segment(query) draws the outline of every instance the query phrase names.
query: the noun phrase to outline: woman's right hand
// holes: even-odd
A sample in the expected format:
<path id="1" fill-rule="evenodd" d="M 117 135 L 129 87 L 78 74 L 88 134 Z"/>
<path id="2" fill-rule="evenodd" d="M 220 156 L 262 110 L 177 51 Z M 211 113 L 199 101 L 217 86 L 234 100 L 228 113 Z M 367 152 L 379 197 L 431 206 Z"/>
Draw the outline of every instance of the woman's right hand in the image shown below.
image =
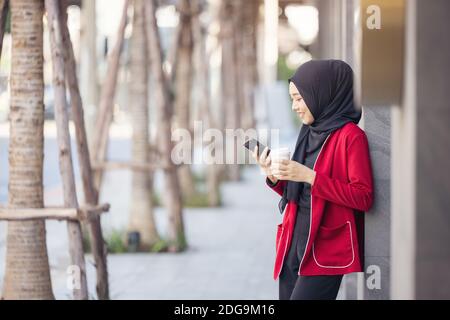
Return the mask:
<path id="1" fill-rule="evenodd" d="M 255 159 L 259 165 L 260 167 L 266 175 L 272 182 L 273 183 L 277 183 L 278 179 L 272 175 L 271 170 L 271 159 L 270 155 L 267 155 L 269 149 L 267 146 L 262 153 L 260 157 L 258 154 L 258 147 L 257 145 L 252 153 L 252 155 Z"/>

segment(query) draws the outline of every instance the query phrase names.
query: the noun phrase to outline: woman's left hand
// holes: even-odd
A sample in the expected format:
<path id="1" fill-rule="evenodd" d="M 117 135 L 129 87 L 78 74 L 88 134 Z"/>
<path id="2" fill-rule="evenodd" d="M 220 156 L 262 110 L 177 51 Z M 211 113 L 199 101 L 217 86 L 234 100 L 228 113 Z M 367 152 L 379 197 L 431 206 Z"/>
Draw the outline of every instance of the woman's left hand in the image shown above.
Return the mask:
<path id="1" fill-rule="evenodd" d="M 304 165 L 292 160 L 282 160 L 278 162 L 272 162 L 272 173 L 277 179 L 282 180 L 286 180 L 298 182 L 305 182 L 309 183 L 313 186 L 315 175 L 315 171 L 311 169 Z"/>

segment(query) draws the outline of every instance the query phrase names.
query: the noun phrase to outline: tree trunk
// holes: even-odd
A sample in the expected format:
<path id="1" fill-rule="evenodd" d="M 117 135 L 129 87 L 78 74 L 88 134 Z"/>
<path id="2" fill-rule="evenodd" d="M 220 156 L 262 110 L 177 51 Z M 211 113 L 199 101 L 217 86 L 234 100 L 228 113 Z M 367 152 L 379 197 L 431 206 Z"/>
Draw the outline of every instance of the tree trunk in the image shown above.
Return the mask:
<path id="1" fill-rule="evenodd" d="M 240 14 L 235 17 L 238 28 L 244 32 L 239 33 L 235 33 L 238 51 L 237 53 L 238 69 L 238 78 L 242 80 L 242 85 L 238 87 L 240 91 L 240 98 L 242 126 L 244 130 L 255 128 L 254 105 L 253 93 L 257 82 L 257 70 L 256 43 L 257 25 L 259 1 L 255 1 L 237 2 L 237 9 Z"/>
<path id="2" fill-rule="evenodd" d="M 247 107 L 244 95 L 244 91 L 246 88 L 246 67 L 243 57 L 243 49 L 245 44 L 243 42 L 244 33 L 246 32 L 243 12 L 245 3 L 241 1 L 236 1 L 232 3 L 232 10 L 234 13 L 230 20 L 234 30 L 239 30 L 242 32 L 233 32 L 232 35 L 235 68 L 234 69 L 235 73 L 234 77 L 239 85 L 236 86 L 236 97 L 239 107 L 237 111 L 238 113 L 237 117 L 241 128 L 247 129 L 246 125 Z"/>
<path id="3" fill-rule="evenodd" d="M 96 48 L 97 44 L 97 39 L 96 6 L 97 0 L 82 0 L 81 11 L 80 66 L 80 89 L 83 100 L 85 113 L 85 119 L 88 142 L 91 145 L 94 130 L 98 104 L 99 100 L 99 88 L 97 68 L 97 52 Z"/>
<path id="4" fill-rule="evenodd" d="M 174 34 L 172 42 L 168 50 L 166 61 L 170 67 L 170 73 L 169 70 L 165 69 L 166 75 L 169 82 L 170 83 L 175 83 L 176 73 L 178 63 L 177 58 L 178 60 L 178 46 L 181 41 L 180 38 L 182 34 L 181 25 L 181 23 L 178 23 L 175 30 L 174 29 Z"/>
<path id="5" fill-rule="evenodd" d="M 43 70 L 43 0 L 12 0 L 11 4 L 12 48 L 11 74 L 10 81 L 11 88 L 10 121 L 9 166 L 9 190 L 8 205 L 13 208 L 43 208 L 43 142 L 44 109 L 43 100 L 44 91 Z M 12 222 L 8 222 L 5 275 L 3 289 L 3 299 L 53 299 L 46 243 L 45 221 Z"/>
<path id="6" fill-rule="evenodd" d="M 155 77 L 156 103 L 158 107 L 158 121 L 159 127 L 158 132 L 161 133 L 159 146 L 163 161 L 166 166 L 164 170 L 166 193 L 167 197 L 166 204 L 169 218 L 168 231 L 169 250 L 174 251 L 184 250 L 187 245 L 184 228 L 182 212 L 181 194 L 179 182 L 177 176 L 177 169 L 171 159 L 171 153 L 173 146 L 171 139 L 171 122 L 173 113 L 169 95 L 168 86 L 163 70 L 161 46 L 155 14 L 156 8 L 156 4 L 154 0 L 145 1 L 145 7 L 149 50 L 151 59 L 151 70 Z"/>
<path id="7" fill-rule="evenodd" d="M 205 125 L 205 129 L 213 128 L 217 128 L 217 124 L 215 122 L 211 112 L 210 92 L 209 87 L 210 83 L 209 66 L 209 57 L 206 51 L 206 31 L 201 24 L 199 17 L 202 9 L 199 0 L 192 0 L 192 9 L 194 13 L 192 20 L 192 29 L 195 48 L 195 65 L 197 69 L 198 80 L 198 84 L 200 88 L 199 108 L 200 112 L 199 112 Z M 220 169 L 218 164 L 206 164 L 206 178 L 208 202 L 208 206 L 216 206 L 220 205 Z M 216 143 L 215 142 L 215 148 L 220 148 L 224 147 Z"/>
<path id="8" fill-rule="evenodd" d="M 87 205 L 92 206 L 98 205 L 98 191 L 95 189 L 94 184 L 86 131 L 84 117 L 83 103 L 81 98 L 76 71 L 76 63 L 67 23 L 67 6 L 64 4 L 60 13 L 60 22 L 64 53 L 64 57 L 66 72 L 66 81 L 69 88 L 72 116 L 75 126 L 79 162 L 83 186 L 84 198 Z M 101 226 L 100 216 L 96 216 L 95 218 L 89 221 L 90 234 L 92 251 L 94 258 L 97 276 L 97 283 L 96 288 L 98 299 L 105 300 L 109 300 L 109 292 L 107 262 L 107 251 L 106 244 L 103 238 Z"/>
<path id="9" fill-rule="evenodd" d="M 67 107 L 63 52 L 62 51 L 63 43 L 60 31 L 59 18 L 59 0 L 45 0 L 45 4 L 50 37 L 50 44 L 52 56 L 53 78 L 55 113 L 55 119 L 57 130 L 57 139 L 59 150 L 59 164 L 62 183 L 65 207 L 72 208 L 78 208 L 78 203 L 76 191 L 71 149 Z M 77 267 L 74 280 L 73 293 L 74 300 L 84 300 L 88 299 L 88 292 L 87 285 L 85 261 L 83 249 L 83 240 L 81 226 L 78 221 L 67 221 L 69 240 L 69 248 L 72 265 Z"/>
<path id="10" fill-rule="evenodd" d="M 127 15 L 129 3 L 129 0 L 125 0 L 124 5 L 123 12 L 117 34 L 117 39 L 114 47 L 108 57 L 108 67 L 105 81 L 102 88 L 98 112 L 97 115 L 94 135 L 92 139 L 92 144 L 89 149 L 92 150 L 92 163 L 100 163 L 104 161 L 106 156 L 109 130 L 113 117 L 113 104 L 115 97 L 119 67 L 120 65 L 120 57 L 123 45 L 125 30 L 127 23 Z M 95 173 L 94 183 L 97 190 L 100 190 L 102 179 L 102 171 L 100 170 Z"/>
<path id="11" fill-rule="evenodd" d="M 9 8 L 9 0 L 0 0 L 0 59 L 2 54 L 2 49 L 4 34 L 6 28 L 6 24 L 7 16 Z"/>
<path id="12" fill-rule="evenodd" d="M 131 40 L 130 55 L 130 92 L 132 123 L 133 130 L 132 143 L 132 158 L 135 163 L 149 163 L 149 151 L 148 147 L 149 139 L 148 89 L 147 46 L 144 4 L 144 0 L 134 0 L 133 32 Z M 131 207 L 129 219 L 128 232 L 139 232 L 141 241 L 141 250 L 146 251 L 152 248 L 160 239 L 156 227 L 153 213 L 152 190 L 150 183 L 150 173 L 133 170 L 132 175 L 132 184 Z"/>
<path id="13" fill-rule="evenodd" d="M 250 95 L 251 111 L 252 116 L 251 121 L 251 127 L 256 129 L 255 108 L 255 101 L 254 96 L 257 85 L 259 81 L 257 52 L 258 26 L 260 17 L 259 12 L 260 4 L 260 0 L 256 0 L 249 4 L 248 3 L 247 13 L 249 17 L 249 23 L 251 30 L 248 34 L 248 40 L 246 40 L 247 59 L 250 70 L 249 72 L 250 78 L 249 77 L 251 91 Z"/>
<path id="14" fill-rule="evenodd" d="M 236 30 L 234 26 L 234 22 L 233 18 L 236 13 L 233 4 L 233 0 L 223 0 L 221 10 L 221 29 L 222 51 L 222 101 L 226 119 L 225 124 L 226 129 L 238 129 L 240 126 L 239 109 L 240 111 L 238 88 L 239 79 L 237 77 L 237 62 L 236 55 L 237 51 L 235 37 Z M 232 181 L 238 181 L 240 178 L 240 168 L 237 162 L 237 147 L 235 141 L 226 141 L 232 145 L 226 145 L 226 153 L 234 153 L 233 164 L 227 164 L 228 178 Z"/>
<path id="15" fill-rule="evenodd" d="M 177 58 L 175 84 L 175 129 L 184 129 L 189 131 L 193 137 L 193 132 L 190 121 L 191 103 L 191 86 L 193 78 L 192 75 L 193 49 L 192 18 L 190 0 L 182 0 L 179 2 L 180 16 L 180 30 L 181 34 L 178 38 L 177 51 Z M 182 195 L 185 199 L 189 199 L 195 195 L 195 185 L 191 168 L 190 162 L 178 168 L 178 175 L 181 185 Z M 192 150 L 190 150 L 191 155 L 192 157 Z"/>

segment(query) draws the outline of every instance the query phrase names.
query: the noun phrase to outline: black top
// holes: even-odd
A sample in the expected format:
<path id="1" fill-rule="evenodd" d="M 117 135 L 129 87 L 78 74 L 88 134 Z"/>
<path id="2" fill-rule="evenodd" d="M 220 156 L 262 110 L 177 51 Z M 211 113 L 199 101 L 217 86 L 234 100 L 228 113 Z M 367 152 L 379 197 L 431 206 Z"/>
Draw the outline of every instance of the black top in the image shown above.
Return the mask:
<path id="1" fill-rule="evenodd" d="M 311 196 L 311 185 L 308 183 L 304 183 L 298 204 L 301 207 L 306 208 L 310 208 Z M 305 161 L 304 165 L 311 169 L 313 169 L 314 164 L 321 149 L 317 149 L 310 153 L 306 153 Z"/>

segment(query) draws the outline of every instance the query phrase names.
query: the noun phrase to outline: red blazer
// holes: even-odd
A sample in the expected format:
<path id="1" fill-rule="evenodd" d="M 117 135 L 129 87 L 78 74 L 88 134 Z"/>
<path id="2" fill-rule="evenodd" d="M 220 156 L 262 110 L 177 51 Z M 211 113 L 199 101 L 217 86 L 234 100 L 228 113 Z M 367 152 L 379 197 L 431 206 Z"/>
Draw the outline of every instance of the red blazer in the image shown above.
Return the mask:
<path id="1" fill-rule="evenodd" d="M 311 203 L 310 228 L 305 253 L 300 263 L 299 270 L 299 275 L 309 276 L 316 275 L 332 275 L 363 271 L 364 245 L 364 218 L 363 213 L 371 208 L 373 201 L 373 184 L 372 171 L 367 138 L 364 131 L 355 124 L 350 122 L 330 134 L 325 141 L 317 157 L 314 167 L 316 174 L 315 180 L 311 190 Z M 296 218 L 297 206 L 295 202 L 289 201 L 286 207 L 282 224 L 278 225 L 276 237 L 276 255 L 274 271 L 274 280 L 278 278 L 282 268 L 284 259 L 290 245 Z M 268 180 L 268 186 L 281 195 L 286 181 L 280 181 L 271 187 Z"/>

